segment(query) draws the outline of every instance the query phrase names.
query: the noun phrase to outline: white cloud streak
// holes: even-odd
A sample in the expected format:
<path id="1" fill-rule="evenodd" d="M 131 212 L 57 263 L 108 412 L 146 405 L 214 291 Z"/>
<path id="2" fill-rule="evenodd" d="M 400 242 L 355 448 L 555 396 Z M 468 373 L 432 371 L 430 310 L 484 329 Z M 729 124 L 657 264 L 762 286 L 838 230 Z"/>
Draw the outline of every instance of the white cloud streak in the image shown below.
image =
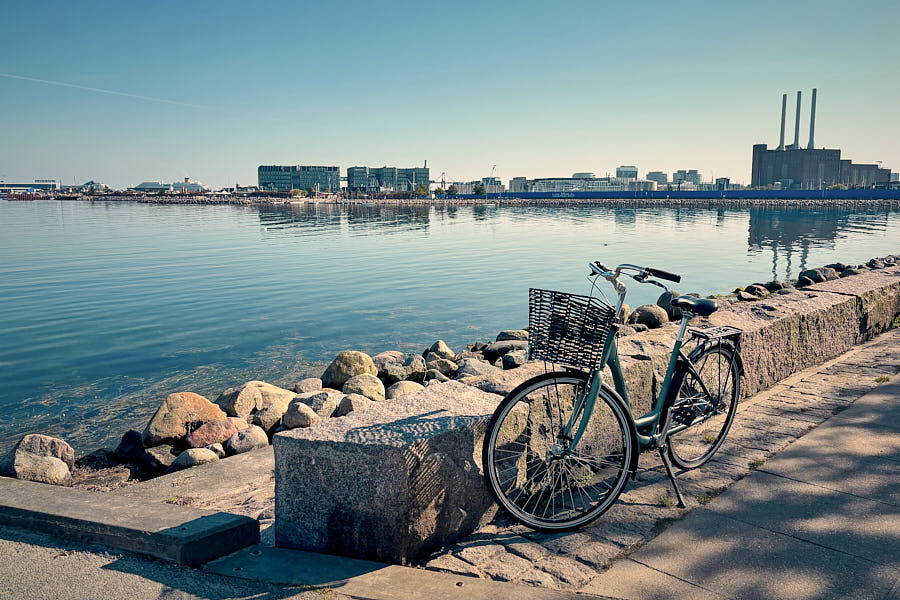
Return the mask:
<path id="1" fill-rule="evenodd" d="M 174 100 L 130 93 L 81 85 L 65 82 L 49 80 L 38 78 L 0 72 L 0 77 L 43 84 L 69 88 L 135 99 L 178 106 L 204 110 L 213 110 L 218 111 L 219 109 L 215 107 L 190 103 Z"/>

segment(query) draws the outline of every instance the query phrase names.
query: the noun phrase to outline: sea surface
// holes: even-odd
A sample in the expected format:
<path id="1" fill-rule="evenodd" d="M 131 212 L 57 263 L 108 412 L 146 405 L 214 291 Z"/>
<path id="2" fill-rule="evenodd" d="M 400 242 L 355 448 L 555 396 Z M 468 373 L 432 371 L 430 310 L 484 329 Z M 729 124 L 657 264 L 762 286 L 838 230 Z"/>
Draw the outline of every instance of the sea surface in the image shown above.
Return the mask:
<path id="1" fill-rule="evenodd" d="M 127 428 L 141 429 L 168 393 L 192 390 L 214 399 L 224 388 L 257 378 L 286 386 L 309 374 L 318 375 L 337 352 L 352 348 L 374 353 L 390 349 L 418 352 L 438 338 L 460 350 L 467 342 L 491 340 L 499 330 L 526 326 L 529 286 L 589 293 L 586 262 L 597 259 L 611 266 L 623 262 L 659 267 L 683 275 L 682 292 L 725 293 L 748 283 L 796 277 L 802 269 L 834 262 L 856 263 L 900 251 L 900 212 L 892 209 L 857 210 L 552 207 L 397 207 L 316 205 L 275 208 L 64 201 L 0 202 L 0 452 L 30 431 L 66 437 L 79 453 L 114 444 Z M 632 283 L 627 301 L 633 306 L 655 301 L 661 289 Z"/>

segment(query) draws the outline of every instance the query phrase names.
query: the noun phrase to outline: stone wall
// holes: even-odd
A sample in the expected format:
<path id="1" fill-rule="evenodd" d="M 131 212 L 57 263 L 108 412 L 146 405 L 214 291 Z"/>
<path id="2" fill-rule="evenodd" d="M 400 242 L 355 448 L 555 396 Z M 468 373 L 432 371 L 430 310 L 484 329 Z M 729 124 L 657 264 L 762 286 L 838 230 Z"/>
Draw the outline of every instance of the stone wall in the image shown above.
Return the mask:
<path id="1" fill-rule="evenodd" d="M 469 534 L 495 510 L 482 478 L 480 456 L 484 425 L 503 395 L 525 380 L 545 370 L 542 363 L 529 363 L 522 367 L 492 375 L 432 385 L 418 393 L 312 427 L 277 434 L 274 439 L 276 483 L 276 545 L 403 563 Z M 795 372 L 834 358 L 855 345 L 887 330 L 900 312 L 900 265 L 805 287 L 784 295 L 773 294 L 753 303 L 738 303 L 714 313 L 709 319 L 697 319 L 691 325 L 731 325 L 743 329 L 744 395 L 753 395 Z M 661 380 L 677 328 L 670 326 L 622 339 L 619 350 L 635 415 L 645 413 Z"/>

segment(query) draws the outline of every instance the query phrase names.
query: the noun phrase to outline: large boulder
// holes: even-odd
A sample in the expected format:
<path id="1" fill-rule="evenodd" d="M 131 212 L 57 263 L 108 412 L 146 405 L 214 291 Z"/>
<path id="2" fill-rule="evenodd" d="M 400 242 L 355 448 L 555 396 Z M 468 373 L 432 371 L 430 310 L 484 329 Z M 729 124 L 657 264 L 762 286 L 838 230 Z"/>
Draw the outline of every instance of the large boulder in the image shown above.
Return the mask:
<path id="1" fill-rule="evenodd" d="M 420 382 L 424 380 L 424 376 L 427 369 L 425 359 L 420 355 L 408 354 L 401 363 L 394 362 L 386 364 L 382 376 L 386 385 L 391 385 L 400 381 L 408 380 L 413 381 Z"/>
<path id="2" fill-rule="evenodd" d="M 305 394 L 301 394 L 295 397 L 294 402 L 299 401 L 307 405 L 314 410 L 320 418 L 329 418 L 338 406 L 345 395 L 344 393 L 332 390 L 322 390 L 324 391 Z"/>
<path id="3" fill-rule="evenodd" d="M 359 351 L 344 351 L 339 353 L 326 369 L 321 378 L 324 387 L 341 390 L 346 381 L 355 376 L 366 373 L 377 376 L 378 372 L 372 359 L 369 355 Z"/>
<path id="4" fill-rule="evenodd" d="M 71 471 L 65 462 L 53 456 L 43 456 L 20 450 L 15 452 L 13 461 L 12 474 L 19 479 L 37 482 L 70 487 L 72 483 Z"/>
<path id="5" fill-rule="evenodd" d="M 341 417 L 356 411 L 367 409 L 374 405 L 374 401 L 363 395 L 355 393 L 351 393 L 344 397 L 332 415 L 334 417 Z"/>
<path id="6" fill-rule="evenodd" d="M 261 428 L 267 432 L 271 432 L 281 423 L 283 416 L 287 409 L 287 406 L 283 409 L 279 406 L 270 406 L 254 413 L 252 420 L 252 424 Z"/>
<path id="7" fill-rule="evenodd" d="M 380 376 L 386 365 L 390 363 L 402 363 L 405 356 L 401 351 L 384 351 L 372 357 L 373 362 Z"/>
<path id="8" fill-rule="evenodd" d="M 439 371 L 435 369 L 430 369 L 426 372 L 425 379 L 426 383 L 432 381 L 444 382 L 445 381 L 450 381 L 450 378 L 445 375 Z"/>
<path id="9" fill-rule="evenodd" d="M 657 328 L 669 321 L 667 312 L 661 307 L 657 305 L 648 305 L 638 306 L 633 312 L 629 318 L 629 323 L 637 323 L 645 325 L 651 329 Z"/>
<path id="10" fill-rule="evenodd" d="M 235 433 L 227 442 L 226 449 L 229 454 L 238 454 L 250 451 L 259 448 L 265 447 L 269 445 L 268 437 L 265 431 L 258 426 L 252 425 L 245 430 Z"/>
<path id="11" fill-rule="evenodd" d="M 283 417 L 282 422 L 283 426 L 289 429 L 304 427 L 308 427 L 320 419 L 317 413 L 308 405 L 298 399 L 291 403 Z"/>
<path id="12" fill-rule="evenodd" d="M 748 293 L 761 298 L 769 294 L 770 292 L 767 287 L 763 284 L 759 283 L 755 283 L 748 286 L 744 289 L 744 292 Z"/>
<path id="13" fill-rule="evenodd" d="M 206 422 L 224 420 L 227 415 L 217 406 L 201 395 L 190 392 L 183 392 L 169 395 L 151 419 L 143 433 L 142 438 L 145 446 L 153 446 L 166 443 L 177 444 L 183 444 L 186 436 Z"/>
<path id="14" fill-rule="evenodd" d="M 465 377 L 490 375 L 502 372 L 502 369 L 496 367 L 484 361 L 471 358 L 462 359 L 458 364 L 459 368 L 457 372 L 456 379 L 461 379 Z"/>
<path id="15" fill-rule="evenodd" d="M 17 453 L 26 452 L 38 456 L 56 458 L 65 463 L 68 469 L 74 468 L 75 454 L 73 448 L 64 440 L 41 434 L 28 434 L 21 439 L 4 459 L 0 460 L 0 475 L 13 469 L 14 457 Z"/>
<path id="16" fill-rule="evenodd" d="M 236 417 L 246 419 L 252 412 L 256 410 L 258 405 L 262 403 L 262 396 L 261 391 L 258 386 L 244 384 L 241 386 L 227 389 L 217 398 L 215 403 L 231 417 Z"/>
<path id="17" fill-rule="evenodd" d="M 217 453 L 212 450 L 205 448 L 190 448 L 180 453 L 168 470 L 170 472 L 174 472 L 195 466 L 219 460 Z"/>
<path id="18" fill-rule="evenodd" d="M 683 295 L 678 290 L 670 290 L 662 293 L 657 300 L 656 304 L 666 312 L 669 320 L 677 320 L 681 319 L 683 313 L 682 309 L 672 306 L 672 300 Z"/>
<path id="19" fill-rule="evenodd" d="M 826 281 L 838 279 L 839 275 L 835 269 L 828 267 L 820 267 L 822 268 L 810 269 L 802 271 L 799 275 L 800 279 L 805 278 L 814 283 L 820 283 Z"/>
<path id="20" fill-rule="evenodd" d="M 382 382 L 374 375 L 367 373 L 351 377 L 344 385 L 342 390 L 344 394 L 359 394 L 374 401 L 383 401 L 385 398 L 385 388 Z"/>
<path id="21" fill-rule="evenodd" d="M 146 470 L 152 473 L 164 471 L 170 467 L 176 459 L 179 453 L 173 445 L 166 444 L 147 448 L 138 463 Z"/>
<path id="22" fill-rule="evenodd" d="M 526 350 L 528 347 L 528 341 L 522 340 L 507 340 L 503 341 L 498 341 L 487 344 L 485 348 L 481 351 L 487 361 L 493 363 L 498 359 L 509 352 L 516 350 Z"/>
<path id="23" fill-rule="evenodd" d="M 423 352 L 423 356 L 425 356 L 430 352 L 435 354 L 442 358 L 450 360 L 454 360 L 455 354 L 453 350 L 442 340 L 438 340 Z"/>
<path id="24" fill-rule="evenodd" d="M 321 390 L 323 386 L 321 378 L 307 378 L 300 381 L 293 386 L 292 389 L 296 394 L 311 392 Z"/>
<path id="25" fill-rule="evenodd" d="M 239 387 L 227 390 L 215 401 L 229 416 L 243 418 L 251 422 L 253 413 L 271 407 L 279 408 L 283 414 L 291 400 L 295 397 L 296 393 L 263 381 L 254 380 L 246 383 Z"/>
<path id="26" fill-rule="evenodd" d="M 502 358 L 502 369 L 507 370 L 517 368 L 525 364 L 526 360 L 526 352 L 523 350 L 517 350 L 505 354 Z"/>
<path id="27" fill-rule="evenodd" d="M 458 367 L 456 363 L 446 359 L 439 358 L 437 359 L 426 363 L 426 370 L 437 370 L 446 376 L 451 377 L 458 371 Z"/>
<path id="28" fill-rule="evenodd" d="M 409 394 L 417 392 L 425 388 L 424 386 L 418 383 L 410 381 L 400 381 L 387 388 L 386 393 L 387 399 L 394 399 Z"/>
<path id="29" fill-rule="evenodd" d="M 496 338 L 496 341 L 509 341 L 513 340 L 526 341 L 529 339 L 529 335 L 528 331 L 524 330 L 504 330 L 499 332 Z"/>
<path id="30" fill-rule="evenodd" d="M 239 430 L 229 418 L 205 423 L 187 435 L 185 439 L 186 445 L 190 448 L 202 448 L 217 443 L 224 443 Z"/>

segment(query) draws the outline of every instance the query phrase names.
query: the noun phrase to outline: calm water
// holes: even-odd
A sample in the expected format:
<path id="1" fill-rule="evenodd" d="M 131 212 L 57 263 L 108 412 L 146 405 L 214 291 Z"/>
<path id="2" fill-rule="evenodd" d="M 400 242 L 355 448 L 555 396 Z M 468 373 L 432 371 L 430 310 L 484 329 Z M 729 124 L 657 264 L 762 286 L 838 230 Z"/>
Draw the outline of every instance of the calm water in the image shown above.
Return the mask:
<path id="1" fill-rule="evenodd" d="M 836 261 L 853 262 L 900 251 L 900 214 L 896 211 L 537 208 L 392 208 L 315 206 L 282 210 L 224 206 L 175 206 L 73 202 L 0 202 L 0 450 L 29 430 L 66 436 L 80 452 L 111 443 L 128 427 L 141 427 L 170 391 L 193 390 L 213 398 L 225 387 L 256 377 L 285 385 L 308 373 L 320 374 L 323 362 L 342 349 L 418 351 L 439 337 L 456 347 L 527 323 L 527 289 L 532 286 L 587 292 L 586 261 L 643 263 L 683 274 L 682 292 L 718 293 L 752 282 L 796 276 L 802 268 Z M 632 306 L 655 300 L 659 289 L 633 284 L 628 300 Z"/>

